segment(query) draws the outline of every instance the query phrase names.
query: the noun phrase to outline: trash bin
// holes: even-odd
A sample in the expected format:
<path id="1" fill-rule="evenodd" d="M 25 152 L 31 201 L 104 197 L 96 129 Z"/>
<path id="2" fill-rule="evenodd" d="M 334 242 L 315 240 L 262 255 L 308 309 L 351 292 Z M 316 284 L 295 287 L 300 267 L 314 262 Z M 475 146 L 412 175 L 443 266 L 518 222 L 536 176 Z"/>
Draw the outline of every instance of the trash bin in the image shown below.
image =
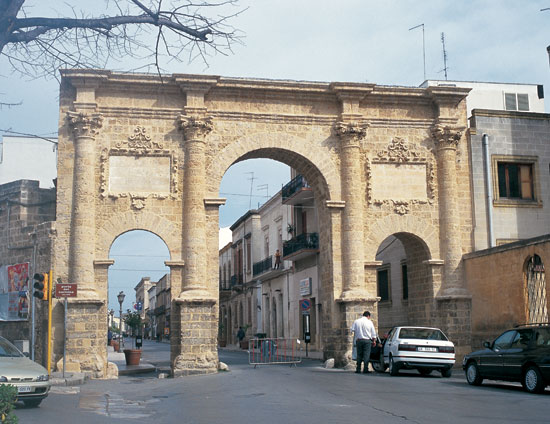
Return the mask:
<path id="1" fill-rule="evenodd" d="M 142 347 L 142 336 L 136 336 L 135 342 L 136 346 L 137 349 L 141 349 Z"/>

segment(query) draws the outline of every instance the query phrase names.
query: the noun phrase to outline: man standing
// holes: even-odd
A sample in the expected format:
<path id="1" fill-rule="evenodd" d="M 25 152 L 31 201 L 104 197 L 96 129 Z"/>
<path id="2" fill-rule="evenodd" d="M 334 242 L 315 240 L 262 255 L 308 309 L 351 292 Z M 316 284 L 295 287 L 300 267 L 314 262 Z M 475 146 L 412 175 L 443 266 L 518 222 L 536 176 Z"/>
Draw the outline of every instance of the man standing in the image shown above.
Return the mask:
<path id="1" fill-rule="evenodd" d="M 370 356 L 372 343 L 376 338 L 376 331 L 372 322 L 370 319 L 370 311 L 365 311 L 362 316 L 353 323 L 351 330 L 354 334 L 354 343 L 356 344 L 357 354 L 357 362 L 356 373 L 361 373 L 361 363 L 364 362 L 363 373 L 368 373 L 368 367 Z"/>

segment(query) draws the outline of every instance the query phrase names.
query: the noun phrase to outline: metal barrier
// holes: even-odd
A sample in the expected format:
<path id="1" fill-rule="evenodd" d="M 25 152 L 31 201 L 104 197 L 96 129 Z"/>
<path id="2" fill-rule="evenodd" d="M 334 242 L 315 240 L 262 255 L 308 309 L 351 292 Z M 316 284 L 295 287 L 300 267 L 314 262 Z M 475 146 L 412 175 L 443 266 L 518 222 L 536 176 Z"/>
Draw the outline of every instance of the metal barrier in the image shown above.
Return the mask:
<path id="1" fill-rule="evenodd" d="M 254 369 L 258 365 L 287 364 L 294 366 L 302 361 L 302 342 L 298 339 L 269 338 L 249 339 L 249 364 L 254 365 Z"/>

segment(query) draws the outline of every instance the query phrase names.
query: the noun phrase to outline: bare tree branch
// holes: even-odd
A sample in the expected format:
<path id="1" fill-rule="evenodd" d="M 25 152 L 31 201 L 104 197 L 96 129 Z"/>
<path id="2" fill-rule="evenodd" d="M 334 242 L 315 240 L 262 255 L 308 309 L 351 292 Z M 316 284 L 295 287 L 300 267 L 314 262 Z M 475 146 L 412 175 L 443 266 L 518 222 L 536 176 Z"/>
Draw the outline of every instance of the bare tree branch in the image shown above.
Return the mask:
<path id="1" fill-rule="evenodd" d="M 32 0 L 0 0 L 0 55 L 7 59 L 13 71 L 29 77 L 56 76 L 59 67 L 103 67 L 107 64 L 131 58 L 136 62 L 141 62 L 140 68 L 153 67 L 160 74 L 164 63 L 171 61 L 193 60 L 200 57 L 206 64 L 211 53 L 232 54 L 232 44 L 241 42 L 242 34 L 229 23 L 243 11 L 237 8 L 239 0 L 201 1 L 128 0 L 106 1 L 106 8 L 101 16 L 91 16 L 90 12 L 70 7 L 72 16 L 30 16 Z M 150 29 L 156 29 L 156 36 Z"/>

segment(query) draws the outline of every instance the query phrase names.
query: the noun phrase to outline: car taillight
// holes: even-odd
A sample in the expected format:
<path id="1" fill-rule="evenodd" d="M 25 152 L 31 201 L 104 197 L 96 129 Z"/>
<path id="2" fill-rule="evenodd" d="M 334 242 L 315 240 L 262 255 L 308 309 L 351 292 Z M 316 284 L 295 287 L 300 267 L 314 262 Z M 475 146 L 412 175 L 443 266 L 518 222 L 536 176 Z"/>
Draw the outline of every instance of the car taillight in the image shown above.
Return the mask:
<path id="1" fill-rule="evenodd" d="M 415 351 L 417 350 L 417 346 L 416 345 L 400 344 L 398 346 L 398 350 L 401 351 Z"/>
<path id="2" fill-rule="evenodd" d="M 439 352 L 446 353 L 455 353 L 455 351 L 454 346 L 440 346 L 439 348 Z"/>

